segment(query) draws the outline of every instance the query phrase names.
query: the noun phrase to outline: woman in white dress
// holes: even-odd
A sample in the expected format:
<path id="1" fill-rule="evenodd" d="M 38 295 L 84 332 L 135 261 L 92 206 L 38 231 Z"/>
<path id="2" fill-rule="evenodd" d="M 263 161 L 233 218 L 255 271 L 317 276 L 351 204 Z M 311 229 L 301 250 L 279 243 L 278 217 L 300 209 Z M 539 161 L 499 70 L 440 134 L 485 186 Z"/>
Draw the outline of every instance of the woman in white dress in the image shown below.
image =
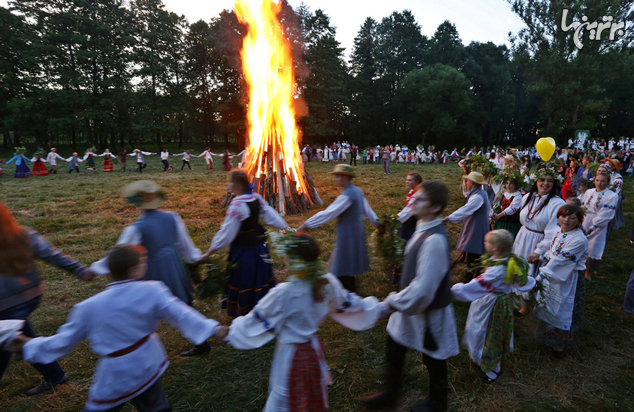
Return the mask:
<path id="1" fill-rule="evenodd" d="M 535 285 L 535 279 L 527 276 L 528 263 L 511 254 L 513 243 L 513 235 L 505 229 L 490 231 L 485 237 L 484 243 L 485 249 L 492 256 L 483 262 L 486 267 L 484 273 L 466 284 L 457 282 L 451 289 L 455 299 L 459 301 L 471 302 L 462 344 L 467 347 L 471 358 L 483 371 L 481 378 L 486 384 L 496 380 L 501 370 L 502 357 L 513 351 L 513 312 L 515 305 L 514 295 L 531 291 Z"/>
<path id="2" fill-rule="evenodd" d="M 353 330 L 364 330 L 372 328 L 381 315 L 387 312 L 375 297 L 362 298 L 344 289 L 336 277 L 329 273 L 324 275 L 318 259 L 320 252 L 312 237 L 306 234 L 297 234 L 290 236 L 285 236 L 274 242 L 277 250 L 287 255 L 287 264 L 291 273 L 290 280 L 275 287 L 262 299 L 250 313 L 233 321 L 226 341 L 237 349 L 256 349 L 277 338 L 277 344 L 271 368 L 268 399 L 264 408 L 264 412 L 299 411 L 324 411 L 328 410 L 327 385 L 332 383 L 317 334 L 324 317 L 329 316 L 342 325 Z"/>
<path id="3" fill-rule="evenodd" d="M 566 203 L 557 194 L 560 182 L 560 176 L 554 167 L 547 164 L 530 176 L 533 183 L 530 192 L 523 196 L 520 213 L 520 222 L 523 226 L 519 231 L 514 242 L 513 253 L 527 259 L 529 263 L 537 263 L 539 256 L 544 254 L 548 249 L 550 241 L 557 228 L 557 210 Z M 535 273 L 535 266 L 528 272 L 532 277 Z"/>
<path id="4" fill-rule="evenodd" d="M 586 279 L 591 280 L 593 273 L 602 257 L 606 244 L 608 228 L 608 224 L 613 220 L 618 203 L 618 195 L 608 189 L 610 181 L 610 175 L 602 172 L 597 175 L 594 180 L 596 188 L 587 190 L 582 200 L 582 205 L 587 211 L 584 221 L 583 228 L 586 233 L 590 248 L 587 265 L 587 270 L 585 274 Z"/>
<path id="5" fill-rule="evenodd" d="M 539 269 L 536 281 L 542 284 L 543 291 L 535 309 L 535 315 L 541 321 L 537 334 L 537 339 L 547 346 L 551 347 L 556 358 L 564 358 L 563 350 L 574 346 L 583 320 L 583 309 L 585 297 L 585 282 L 584 271 L 589 249 L 589 245 L 585 235 L 581 229 L 584 219 L 583 211 L 580 207 L 569 205 L 564 205 L 557 211 L 557 216 L 560 227 L 555 233 L 550 243 L 550 248 L 544 255 L 544 259 L 547 263 Z"/>

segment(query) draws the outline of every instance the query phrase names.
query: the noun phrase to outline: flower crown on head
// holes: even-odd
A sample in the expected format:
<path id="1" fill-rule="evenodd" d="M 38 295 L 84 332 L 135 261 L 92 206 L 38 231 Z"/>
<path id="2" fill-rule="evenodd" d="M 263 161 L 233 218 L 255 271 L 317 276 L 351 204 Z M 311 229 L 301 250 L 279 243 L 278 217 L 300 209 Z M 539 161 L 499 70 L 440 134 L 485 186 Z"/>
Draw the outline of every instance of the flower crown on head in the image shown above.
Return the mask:
<path id="1" fill-rule="evenodd" d="M 289 259 L 289 269 L 294 277 L 299 279 L 309 281 L 311 284 L 317 281 L 323 276 L 325 272 L 323 263 L 319 260 L 311 261 L 307 262 L 300 256 L 297 248 L 303 243 L 307 243 L 307 240 L 296 237 L 297 232 L 296 229 L 288 229 L 278 232 L 269 232 L 269 237 L 274 249 L 277 254 L 285 256 Z"/>
<path id="2" fill-rule="evenodd" d="M 543 180 L 546 175 L 550 175 L 553 179 L 557 181 L 561 184 L 563 183 L 564 179 L 559 173 L 558 170 L 559 164 L 552 162 L 547 162 L 541 164 L 537 166 L 537 170 L 533 172 L 529 175 L 531 185 L 538 181 Z"/>
<path id="3" fill-rule="evenodd" d="M 524 177 L 519 169 L 515 167 L 510 167 L 508 166 L 501 171 L 493 177 L 493 181 L 499 184 L 503 184 L 507 182 L 512 182 L 520 189 L 524 181 Z"/>

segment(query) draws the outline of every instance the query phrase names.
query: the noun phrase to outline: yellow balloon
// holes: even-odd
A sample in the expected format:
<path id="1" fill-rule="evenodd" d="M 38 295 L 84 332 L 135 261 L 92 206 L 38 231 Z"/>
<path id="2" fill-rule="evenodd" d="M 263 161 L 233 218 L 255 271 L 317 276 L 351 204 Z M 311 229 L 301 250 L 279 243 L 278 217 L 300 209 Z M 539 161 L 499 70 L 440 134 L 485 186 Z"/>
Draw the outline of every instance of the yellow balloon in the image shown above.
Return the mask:
<path id="1" fill-rule="evenodd" d="M 537 141 L 536 145 L 536 149 L 538 153 L 543 161 L 549 161 L 555 152 L 556 148 L 556 143 L 554 139 L 550 137 L 544 137 L 546 138 L 541 138 Z"/>

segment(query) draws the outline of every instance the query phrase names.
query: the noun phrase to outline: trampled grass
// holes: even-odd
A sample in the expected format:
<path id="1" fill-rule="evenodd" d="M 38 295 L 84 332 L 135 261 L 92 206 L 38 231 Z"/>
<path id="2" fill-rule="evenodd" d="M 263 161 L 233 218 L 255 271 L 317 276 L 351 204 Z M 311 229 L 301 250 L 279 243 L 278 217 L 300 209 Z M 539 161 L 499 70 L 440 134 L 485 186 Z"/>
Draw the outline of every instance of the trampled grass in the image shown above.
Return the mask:
<path id="1" fill-rule="evenodd" d="M 466 352 L 449 360 L 450 410 L 529 411 L 560 410 L 589 411 L 634 411 L 634 318 L 621 310 L 625 285 L 634 264 L 632 249 L 626 237 L 634 208 L 631 178 L 626 178 L 625 191 L 626 228 L 612 234 L 602 266 L 588 287 L 584 324 L 578 346 L 562 361 L 554 359 L 548 350 L 534 341 L 532 320 L 525 318 L 516 321 L 515 352 L 505 362 L 503 375 L 492 385 L 481 384 Z M 224 197 L 226 173 L 221 170 L 207 171 L 201 158 L 192 160 L 195 170 L 162 174 L 156 157 L 151 157 L 149 166 L 142 175 L 134 172 L 87 175 L 61 173 L 44 178 L 12 179 L 13 166 L 5 167 L 5 175 L 0 178 L 0 196 L 21 223 L 39 231 L 54 245 L 86 264 L 101 258 L 104 250 L 113 245 L 124 227 L 137 219 L 138 210 L 126 204 L 119 194 L 123 186 L 137 179 L 153 179 L 164 187 L 169 197 L 164 208 L 181 214 L 197 247 L 205 250 L 224 219 L 224 212 L 220 205 Z M 192 345 L 170 326 L 162 325 L 159 331 L 171 361 L 163 382 L 174 411 L 257 411 L 263 408 L 267 394 L 268 377 L 274 345 L 251 351 L 239 351 L 214 343 L 210 355 L 182 360 L 178 354 Z M 319 333 L 334 382 L 329 391 L 330 408 L 335 412 L 360 410 L 355 403 L 356 397 L 379 390 L 383 377 L 386 321 L 381 321 L 374 330 L 357 334 L 327 320 Z M 38 373 L 22 361 L 12 361 L 0 385 L 0 403 L 2 411 L 79 411 L 83 406 L 97 359 L 85 341 L 59 361 L 72 380 L 54 393 L 31 398 L 21 395 L 41 380 Z M 457 209 L 464 202 L 460 193 L 460 169 L 454 164 L 444 165 L 392 165 L 392 175 L 384 175 L 379 165 L 359 165 L 357 183 L 378 215 L 401 210 L 407 192 L 404 183 L 407 170 L 418 170 L 425 178 L 447 182 L 452 194 L 448 212 Z M 42 303 L 31 319 L 39 335 L 51 335 L 63 323 L 73 305 L 103 289 L 108 279 L 98 279 L 91 283 L 81 282 L 61 271 L 45 265 L 39 265 L 47 287 Z M 428 381 L 420 354 L 410 352 L 406 367 L 402 399 L 397 410 L 405 411 L 427 393 Z M 306 165 L 325 204 L 303 215 L 286 217 L 293 228 L 332 202 L 339 193 L 328 174 L 332 166 L 311 162 Z M 371 271 L 359 278 L 359 294 L 383 298 L 394 289 L 386 279 L 381 263 L 373 254 Z M 334 243 L 334 222 L 311 232 L 321 244 L 324 260 L 328 259 Z M 228 326 L 230 319 L 219 309 L 217 300 L 196 301 L 195 308 Z M 469 304 L 454 303 L 460 338 L 464 327 Z M 282 281 L 286 276 L 281 259 L 275 258 L 276 274 Z M 449 225 L 454 246 L 460 229 L 459 225 Z M 372 228 L 366 225 L 368 240 Z"/>

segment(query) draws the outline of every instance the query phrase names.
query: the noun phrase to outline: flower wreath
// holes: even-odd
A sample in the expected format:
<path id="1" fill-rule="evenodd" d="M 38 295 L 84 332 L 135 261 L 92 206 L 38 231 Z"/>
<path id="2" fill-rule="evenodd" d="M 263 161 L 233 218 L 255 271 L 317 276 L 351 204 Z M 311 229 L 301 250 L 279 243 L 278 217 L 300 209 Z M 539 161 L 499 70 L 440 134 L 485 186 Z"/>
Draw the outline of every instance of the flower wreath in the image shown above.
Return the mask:
<path id="1" fill-rule="evenodd" d="M 494 183 L 503 184 L 507 182 L 514 182 L 518 189 L 521 189 L 524 182 L 524 178 L 521 173 L 520 170 L 514 167 L 507 167 L 496 174 L 493 179 Z"/>
<path id="2" fill-rule="evenodd" d="M 564 179 L 557 170 L 559 166 L 556 162 L 546 162 L 548 163 L 543 163 L 538 166 L 536 171 L 530 173 L 529 177 L 530 179 L 530 184 L 532 185 L 536 182 L 543 179 L 547 175 L 552 176 L 554 180 L 558 181 L 560 185 L 563 183 Z"/>
<path id="3" fill-rule="evenodd" d="M 319 283 L 325 273 L 324 263 L 319 260 L 308 262 L 302 259 L 299 255 L 297 249 L 299 245 L 306 242 L 306 240 L 297 238 L 295 229 L 288 229 L 278 232 L 269 232 L 269 239 L 276 253 L 287 257 L 289 261 L 288 269 L 295 278 L 307 281 L 314 287 Z"/>

